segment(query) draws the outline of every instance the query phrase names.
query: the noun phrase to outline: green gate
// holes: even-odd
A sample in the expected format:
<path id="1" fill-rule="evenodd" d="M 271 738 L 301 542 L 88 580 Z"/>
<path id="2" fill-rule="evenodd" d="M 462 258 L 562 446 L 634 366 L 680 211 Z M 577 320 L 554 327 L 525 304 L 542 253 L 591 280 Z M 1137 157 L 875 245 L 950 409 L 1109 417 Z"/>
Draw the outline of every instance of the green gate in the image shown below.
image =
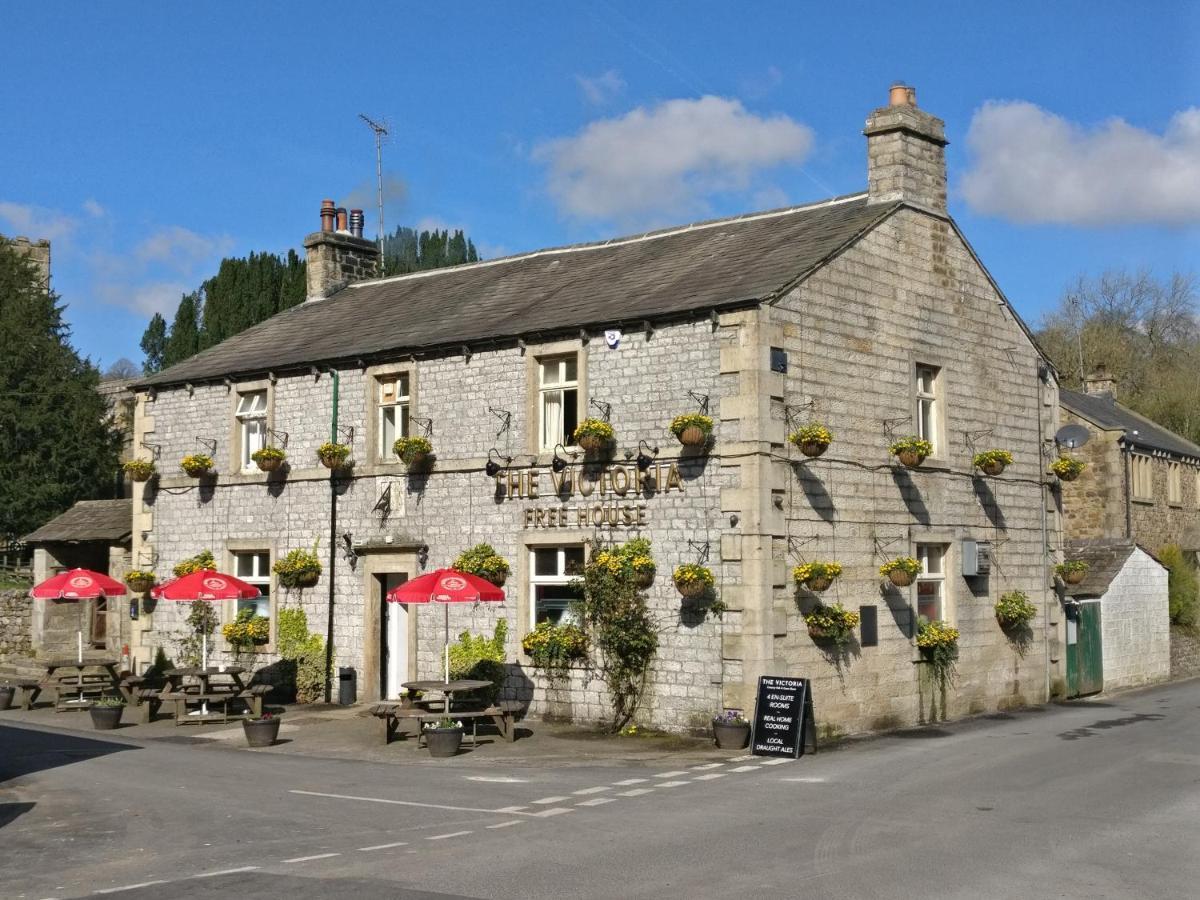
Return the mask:
<path id="1" fill-rule="evenodd" d="M 1098 600 L 1081 602 L 1067 607 L 1067 697 L 1076 697 L 1100 692 L 1103 687 L 1103 666 L 1101 624 L 1101 605 Z"/>

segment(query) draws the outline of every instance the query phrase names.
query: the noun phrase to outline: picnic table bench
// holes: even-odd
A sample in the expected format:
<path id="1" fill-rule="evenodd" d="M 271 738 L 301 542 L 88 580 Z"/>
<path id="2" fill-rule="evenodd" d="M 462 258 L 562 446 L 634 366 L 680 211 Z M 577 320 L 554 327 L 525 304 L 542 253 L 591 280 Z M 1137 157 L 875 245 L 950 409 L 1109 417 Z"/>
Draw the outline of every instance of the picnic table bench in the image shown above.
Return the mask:
<path id="1" fill-rule="evenodd" d="M 446 716 L 446 712 L 433 712 L 417 707 L 403 706 L 400 702 L 386 701 L 373 704 L 368 712 L 379 720 L 380 732 L 386 746 L 398 733 L 407 737 L 410 733 L 409 726 L 414 726 L 419 746 L 424 733 L 424 725 L 438 721 Z M 480 719 L 490 720 L 507 742 L 514 742 L 515 735 L 514 710 L 499 706 L 491 706 L 477 710 L 458 710 L 451 713 L 452 718 L 471 722 L 471 736 L 472 746 L 477 742 L 477 724 Z"/>
<path id="2" fill-rule="evenodd" d="M 20 690 L 20 694 L 14 697 L 14 702 L 24 710 L 30 710 L 35 702 L 41 690 L 41 683 L 34 679 L 6 679 L 3 684 Z"/>

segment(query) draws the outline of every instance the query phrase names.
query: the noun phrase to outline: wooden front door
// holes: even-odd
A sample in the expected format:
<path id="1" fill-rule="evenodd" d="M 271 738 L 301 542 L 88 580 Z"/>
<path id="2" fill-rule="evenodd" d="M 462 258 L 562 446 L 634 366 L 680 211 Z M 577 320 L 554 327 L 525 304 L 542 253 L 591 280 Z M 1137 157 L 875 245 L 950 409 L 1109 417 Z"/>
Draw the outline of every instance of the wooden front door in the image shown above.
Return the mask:
<path id="1" fill-rule="evenodd" d="M 1067 607 L 1067 639 L 1066 643 L 1067 657 L 1067 697 L 1077 697 L 1100 692 L 1103 687 L 1103 662 L 1101 624 L 1101 603 L 1097 600 L 1081 602 Z"/>

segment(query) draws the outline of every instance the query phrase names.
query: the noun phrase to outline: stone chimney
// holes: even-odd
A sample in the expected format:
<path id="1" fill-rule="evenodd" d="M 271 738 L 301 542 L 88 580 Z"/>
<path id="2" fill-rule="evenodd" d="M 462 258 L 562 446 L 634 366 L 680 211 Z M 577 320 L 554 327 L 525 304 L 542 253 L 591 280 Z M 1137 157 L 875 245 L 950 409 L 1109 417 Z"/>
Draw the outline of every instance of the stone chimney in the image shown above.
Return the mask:
<path id="1" fill-rule="evenodd" d="M 1105 365 L 1099 365 L 1090 376 L 1084 379 L 1085 394 L 1114 399 L 1115 380 L 1107 371 Z"/>
<path id="2" fill-rule="evenodd" d="M 307 263 L 307 301 L 326 299 L 351 283 L 377 277 L 380 272 L 380 252 L 377 244 L 362 237 L 360 224 L 354 234 L 348 227 L 346 210 L 337 208 L 331 199 L 322 201 L 321 216 L 321 230 L 308 235 L 304 241 Z"/>
<path id="3" fill-rule="evenodd" d="M 874 110 L 868 118 L 864 132 L 868 147 L 868 200 L 873 203 L 907 200 L 940 213 L 947 212 L 944 121 L 917 108 L 915 88 L 898 83 L 890 88 L 888 105 Z"/>

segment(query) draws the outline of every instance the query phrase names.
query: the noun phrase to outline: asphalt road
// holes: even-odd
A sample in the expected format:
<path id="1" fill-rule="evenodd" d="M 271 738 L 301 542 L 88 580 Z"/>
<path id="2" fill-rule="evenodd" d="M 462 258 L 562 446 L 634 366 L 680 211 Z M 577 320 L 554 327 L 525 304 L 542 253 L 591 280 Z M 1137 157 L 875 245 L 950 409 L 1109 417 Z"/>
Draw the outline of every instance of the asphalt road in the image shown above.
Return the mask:
<path id="1" fill-rule="evenodd" d="M 1200 898 L 1200 680 L 1134 694 L 908 733 L 780 764 L 725 756 L 687 765 L 535 766 L 512 763 L 454 766 L 377 764 L 157 740 L 99 739 L 92 733 L 0 722 L 0 896 L 7 900 L 102 895 L 133 898 L 522 898 L 691 897 Z"/>

